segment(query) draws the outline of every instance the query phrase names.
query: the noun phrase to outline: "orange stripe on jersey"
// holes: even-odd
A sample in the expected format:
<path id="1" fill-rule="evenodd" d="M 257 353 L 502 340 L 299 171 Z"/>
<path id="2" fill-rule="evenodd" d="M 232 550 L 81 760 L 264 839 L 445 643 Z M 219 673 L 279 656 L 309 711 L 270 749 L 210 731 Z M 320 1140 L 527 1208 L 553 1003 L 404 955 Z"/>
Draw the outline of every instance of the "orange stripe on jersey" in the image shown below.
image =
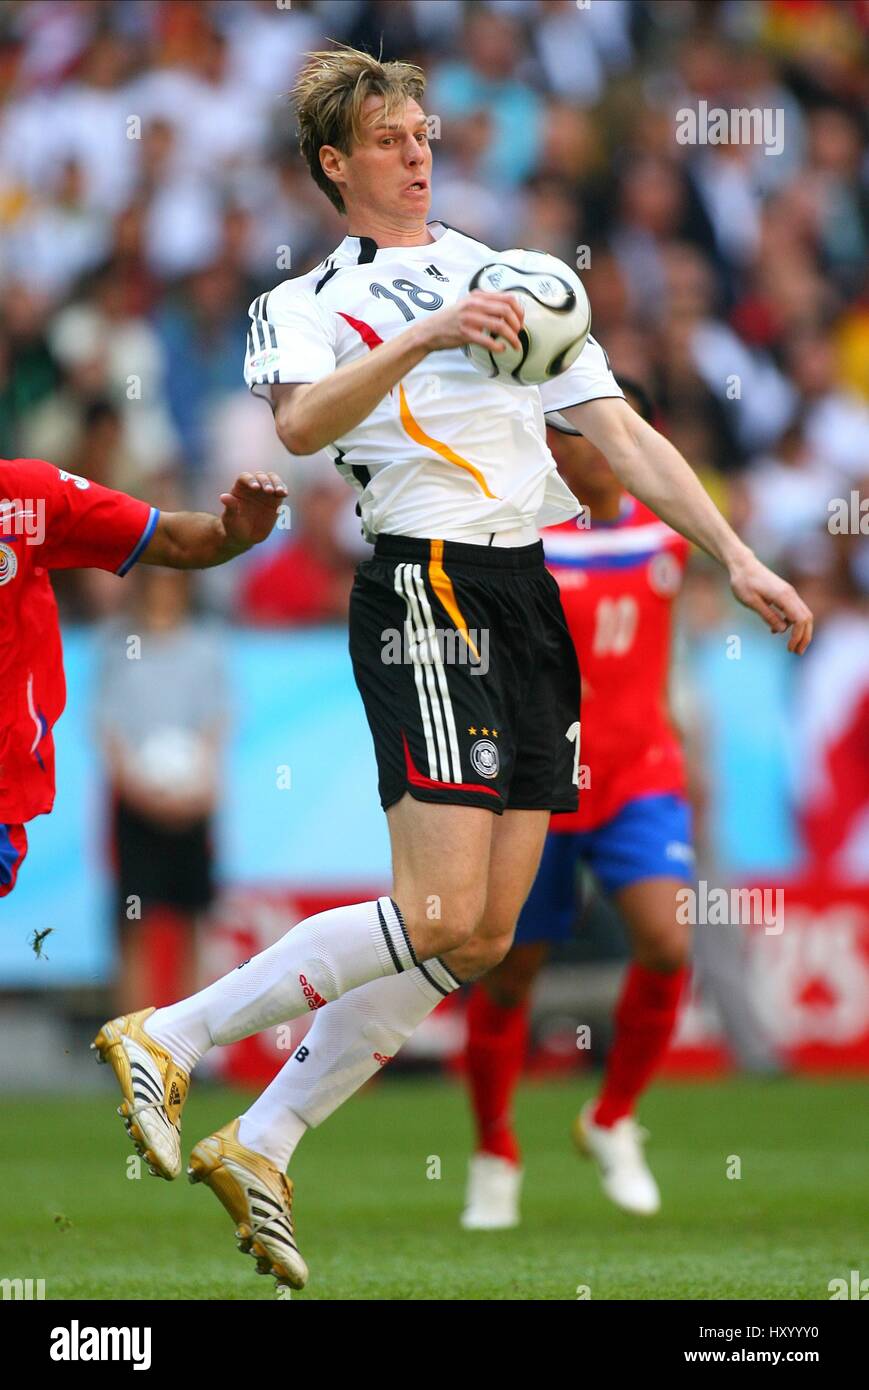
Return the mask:
<path id="1" fill-rule="evenodd" d="M 400 415 L 403 426 L 414 441 L 423 446 L 431 449 L 448 462 L 464 469 L 472 475 L 483 491 L 485 495 L 493 500 L 500 500 L 489 489 L 482 473 L 472 464 L 454 451 L 451 447 L 427 434 L 418 423 L 411 412 L 403 385 L 399 384 Z"/>
<path id="2" fill-rule="evenodd" d="M 479 662 L 480 656 L 476 646 L 470 636 L 466 621 L 458 605 L 451 580 L 443 568 L 443 560 L 444 540 L 432 539 L 430 545 L 429 580 L 441 603 L 452 619 L 457 629 L 463 637 L 469 649 Z"/>

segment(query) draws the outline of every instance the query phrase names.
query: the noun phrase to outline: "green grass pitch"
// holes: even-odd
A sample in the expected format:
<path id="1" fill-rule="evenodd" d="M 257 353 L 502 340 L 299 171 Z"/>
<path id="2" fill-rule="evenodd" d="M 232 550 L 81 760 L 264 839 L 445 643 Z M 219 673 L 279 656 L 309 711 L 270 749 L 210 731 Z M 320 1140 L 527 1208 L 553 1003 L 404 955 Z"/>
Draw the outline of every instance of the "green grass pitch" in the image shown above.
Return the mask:
<path id="1" fill-rule="evenodd" d="M 584 1285 L 593 1299 L 828 1299 L 828 1281 L 866 1267 L 869 1203 L 866 1151 L 869 1134 L 865 1081 L 739 1080 L 708 1084 L 659 1084 L 646 1096 L 640 1116 L 654 1134 L 647 1152 L 663 1191 L 664 1211 L 652 1220 L 630 1218 L 605 1201 L 591 1165 L 574 1154 L 567 1135 L 571 1119 L 591 1083 L 525 1084 L 518 1095 L 517 1120 L 525 1151 L 524 1224 L 514 1232 L 466 1233 L 458 1229 L 470 1128 L 463 1090 L 455 1082 L 393 1078 L 371 1087 L 303 1141 L 294 1161 L 297 1235 L 312 1272 L 309 1287 L 297 1299 L 449 1299 L 573 1300 Z M 273 1281 L 256 1277 L 253 1261 L 236 1252 L 229 1218 L 205 1187 L 127 1176 L 133 1154 L 114 1109 L 117 1093 L 107 1084 L 104 1098 L 5 1099 L 0 1149 L 0 1277 L 46 1279 L 46 1299 L 273 1299 Z M 243 1094 L 195 1084 L 185 1115 L 186 1148 L 245 1108 Z"/>

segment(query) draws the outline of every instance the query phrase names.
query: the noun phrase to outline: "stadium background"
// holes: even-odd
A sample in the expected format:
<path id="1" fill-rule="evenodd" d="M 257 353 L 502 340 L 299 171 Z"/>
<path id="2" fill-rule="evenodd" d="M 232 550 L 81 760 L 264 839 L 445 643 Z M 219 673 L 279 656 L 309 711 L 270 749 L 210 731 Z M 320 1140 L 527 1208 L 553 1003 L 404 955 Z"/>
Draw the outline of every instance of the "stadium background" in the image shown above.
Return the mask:
<path id="1" fill-rule="evenodd" d="M 596 330 L 616 368 L 651 387 L 665 427 L 733 523 L 765 559 L 796 579 L 819 619 L 814 647 L 799 663 L 730 600 L 720 574 L 695 555 L 681 602 L 673 701 L 688 742 L 700 836 L 700 875 L 714 885 L 768 885 L 785 890 L 785 931 L 701 925 L 710 952 L 670 1062 L 681 1070 L 869 1067 L 869 522 L 831 533 L 830 501 L 865 496 L 869 479 L 869 360 L 866 4 L 782 0 L 748 3 L 407 0 L 222 1 L 74 0 L 2 6 L 0 29 L 0 454 L 42 457 L 165 506 L 216 507 L 217 494 L 240 469 L 277 469 L 291 485 L 290 523 L 254 554 L 192 582 L 190 627 L 200 644 L 184 675 L 217 731 L 221 774 L 214 835 L 221 894 L 202 936 L 201 972 L 207 979 L 272 939 L 313 905 L 368 896 L 388 884 L 388 849 L 368 734 L 346 657 L 345 611 L 354 565 L 364 550 L 350 498 L 323 455 L 291 461 L 275 440 L 269 410 L 247 395 L 240 375 L 248 304 L 264 287 L 314 266 L 345 233 L 297 155 L 286 93 L 304 52 L 336 39 L 419 61 L 428 73 L 435 156 L 433 214 L 496 246 L 533 245 L 575 263 L 582 247 Z M 58 577 L 70 700 L 57 732 L 59 789 L 55 814 L 32 824 L 30 857 L 0 921 L 4 1085 L 32 1084 L 34 1055 L 46 1063 L 38 1084 L 92 1084 L 70 1042 L 105 1015 L 119 973 L 111 868 L 104 675 L 112 650 L 143 626 L 143 583 L 91 573 Z M 535 1004 L 535 1069 L 587 1067 L 572 1042 L 576 1021 L 606 1021 L 625 948 L 618 925 L 590 889 L 583 933 L 544 974 Z M 783 112 L 783 147 L 677 144 L 675 111 L 700 103 Z M 172 778 L 172 693 L 154 688 L 147 776 Z M 437 1015 L 408 1049 L 410 1059 L 454 1057 L 461 1041 L 461 1004 Z M 173 996 L 172 921 L 143 921 L 157 991 Z M 269 1038 L 230 1057 L 231 1076 L 256 1079 L 284 1060 Z M 754 1013 L 721 1017 L 742 987 Z M 31 938 L 51 928 L 39 954 Z"/>

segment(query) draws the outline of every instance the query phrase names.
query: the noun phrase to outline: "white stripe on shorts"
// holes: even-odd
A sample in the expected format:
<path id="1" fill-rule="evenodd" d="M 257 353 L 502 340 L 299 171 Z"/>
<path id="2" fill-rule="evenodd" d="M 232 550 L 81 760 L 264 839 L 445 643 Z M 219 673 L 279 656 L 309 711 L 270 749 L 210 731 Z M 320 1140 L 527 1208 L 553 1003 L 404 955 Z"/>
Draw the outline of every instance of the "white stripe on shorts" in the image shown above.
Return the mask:
<path id="1" fill-rule="evenodd" d="M 402 562 L 395 566 L 394 586 L 397 593 L 404 598 L 406 606 L 405 629 L 405 640 L 407 649 L 411 654 L 414 677 L 418 695 L 422 725 L 425 737 L 429 766 L 429 776 L 433 779 L 438 779 L 438 768 L 433 727 L 422 667 L 417 657 L 413 616 L 414 608 L 411 601 L 412 592 L 409 571 L 411 567 L 409 563 Z"/>
<path id="2" fill-rule="evenodd" d="M 422 577 L 419 564 L 413 567 L 413 575 L 419 597 L 419 601 L 432 636 L 431 645 L 434 664 L 443 705 L 444 716 L 452 761 L 452 773 L 446 767 L 446 780 L 462 781 L 459 749 L 450 693 L 439 644 L 434 635 L 434 621 L 429 600 Z"/>

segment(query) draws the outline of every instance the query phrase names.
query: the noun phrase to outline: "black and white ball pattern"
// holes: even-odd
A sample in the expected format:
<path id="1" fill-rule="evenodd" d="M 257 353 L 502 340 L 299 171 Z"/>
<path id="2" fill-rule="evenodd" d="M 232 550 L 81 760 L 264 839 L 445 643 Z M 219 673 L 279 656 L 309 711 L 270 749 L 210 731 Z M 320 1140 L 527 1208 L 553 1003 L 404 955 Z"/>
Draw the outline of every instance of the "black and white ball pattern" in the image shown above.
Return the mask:
<path id="1" fill-rule="evenodd" d="M 494 352 L 478 344 L 467 344 L 462 351 L 484 376 L 524 385 L 539 385 L 561 374 L 575 361 L 585 344 L 591 327 L 591 311 L 587 295 L 576 273 L 567 264 L 548 253 L 515 249 L 502 253 L 497 260 L 481 267 L 471 275 L 466 290 L 516 294 L 522 301 L 526 317 L 519 335 L 521 347 L 518 351 L 509 344 L 503 352 Z"/>

